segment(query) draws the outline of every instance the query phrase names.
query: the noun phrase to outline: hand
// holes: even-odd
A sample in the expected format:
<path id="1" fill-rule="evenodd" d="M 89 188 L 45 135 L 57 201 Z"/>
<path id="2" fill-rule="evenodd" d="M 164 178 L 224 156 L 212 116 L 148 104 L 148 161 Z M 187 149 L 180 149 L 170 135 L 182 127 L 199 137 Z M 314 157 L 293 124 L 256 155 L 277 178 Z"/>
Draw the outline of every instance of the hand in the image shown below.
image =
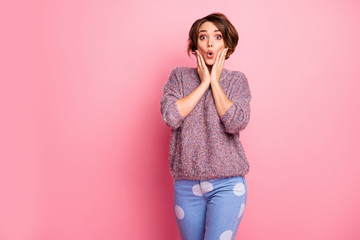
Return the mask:
<path id="1" fill-rule="evenodd" d="M 228 50 L 228 48 L 226 48 L 221 52 L 222 53 L 217 55 L 215 62 L 212 67 L 211 71 L 210 82 L 219 82 L 223 68 L 224 63 L 226 54 Z"/>
<path id="2" fill-rule="evenodd" d="M 204 60 L 202 56 L 197 49 L 196 51 L 195 49 L 197 60 L 197 70 L 201 80 L 201 82 L 207 81 L 210 82 L 210 74 L 207 65 L 206 65 Z"/>

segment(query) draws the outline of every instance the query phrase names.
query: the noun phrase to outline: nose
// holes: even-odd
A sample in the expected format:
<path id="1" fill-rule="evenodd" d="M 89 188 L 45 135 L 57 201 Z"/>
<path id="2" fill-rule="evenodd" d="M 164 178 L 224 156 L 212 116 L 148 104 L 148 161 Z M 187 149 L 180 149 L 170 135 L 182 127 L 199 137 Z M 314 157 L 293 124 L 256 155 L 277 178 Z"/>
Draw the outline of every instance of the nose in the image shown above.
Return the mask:
<path id="1" fill-rule="evenodd" d="M 208 47 L 212 47 L 213 46 L 212 41 L 212 39 L 211 41 L 209 37 L 208 43 Z"/>

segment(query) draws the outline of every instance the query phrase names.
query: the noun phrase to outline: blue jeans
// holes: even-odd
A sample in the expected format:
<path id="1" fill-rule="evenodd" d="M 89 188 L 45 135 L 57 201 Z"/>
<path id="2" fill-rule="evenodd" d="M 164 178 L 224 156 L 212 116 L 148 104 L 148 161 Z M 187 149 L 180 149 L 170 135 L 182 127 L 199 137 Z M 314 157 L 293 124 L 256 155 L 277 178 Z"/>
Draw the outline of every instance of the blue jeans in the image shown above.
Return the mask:
<path id="1" fill-rule="evenodd" d="M 233 240 L 235 236 L 244 212 L 247 198 L 247 184 L 244 176 L 224 178 L 200 181 L 184 180 L 174 180 L 174 209 L 175 217 L 180 234 L 182 240 L 210 240 L 214 239 L 219 240 Z"/>

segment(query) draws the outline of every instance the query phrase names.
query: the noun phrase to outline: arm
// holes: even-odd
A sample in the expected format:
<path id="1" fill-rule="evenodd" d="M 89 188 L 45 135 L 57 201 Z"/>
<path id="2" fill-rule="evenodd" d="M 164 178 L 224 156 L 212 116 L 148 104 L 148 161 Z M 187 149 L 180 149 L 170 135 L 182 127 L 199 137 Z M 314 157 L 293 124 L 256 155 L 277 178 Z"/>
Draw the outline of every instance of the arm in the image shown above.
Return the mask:
<path id="1" fill-rule="evenodd" d="M 178 81 L 175 69 L 170 73 L 169 81 L 165 85 L 163 89 L 163 95 L 160 104 L 160 108 L 163 119 L 166 125 L 173 129 L 176 129 L 181 126 L 182 123 L 186 116 L 191 112 L 203 95 L 209 86 L 211 82 L 203 82 L 190 94 L 186 97 L 182 98 L 181 90 L 179 81 Z"/>
<path id="2" fill-rule="evenodd" d="M 217 109 L 221 121 L 223 122 L 226 132 L 232 134 L 237 134 L 246 127 L 249 121 L 250 115 L 250 105 L 251 95 L 247 79 L 244 74 L 240 73 L 238 78 L 233 80 L 234 81 L 230 86 L 229 98 L 228 99 L 218 83 L 214 82 L 212 86 Z"/>
<path id="3" fill-rule="evenodd" d="M 201 82 L 201 83 L 192 93 L 185 97 L 176 101 L 177 105 L 181 115 L 185 117 L 193 110 L 208 88 L 210 84 L 210 82 Z"/>
<path id="4" fill-rule="evenodd" d="M 211 86 L 216 107 L 218 113 L 221 118 L 225 113 L 233 104 L 226 96 L 220 85 L 218 81 L 213 81 L 212 83 L 211 81 Z"/>

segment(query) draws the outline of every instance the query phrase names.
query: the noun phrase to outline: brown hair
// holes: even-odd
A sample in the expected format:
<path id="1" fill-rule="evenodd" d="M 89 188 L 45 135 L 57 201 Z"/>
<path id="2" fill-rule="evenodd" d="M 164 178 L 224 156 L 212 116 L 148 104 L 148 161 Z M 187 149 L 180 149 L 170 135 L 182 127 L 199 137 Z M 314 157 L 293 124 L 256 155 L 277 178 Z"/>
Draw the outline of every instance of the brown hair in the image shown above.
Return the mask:
<path id="1" fill-rule="evenodd" d="M 217 12 L 215 12 L 195 21 L 192 26 L 189 32 L 188 45 L 187 50 L 189 57 L 191 51 L 194 56 L 197 48 L 198 36 L 199 29 L 201 25 L 205 22 L 210 21 L 219 29 L 223 36 L 223 39 L 225 44 L 225 48 L 229 48 L 225 58 L 227 60 L 234 51 L 238 43 L 239 38 L 238 33 L 235 28 L 224 14 Z"/>

